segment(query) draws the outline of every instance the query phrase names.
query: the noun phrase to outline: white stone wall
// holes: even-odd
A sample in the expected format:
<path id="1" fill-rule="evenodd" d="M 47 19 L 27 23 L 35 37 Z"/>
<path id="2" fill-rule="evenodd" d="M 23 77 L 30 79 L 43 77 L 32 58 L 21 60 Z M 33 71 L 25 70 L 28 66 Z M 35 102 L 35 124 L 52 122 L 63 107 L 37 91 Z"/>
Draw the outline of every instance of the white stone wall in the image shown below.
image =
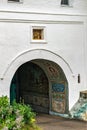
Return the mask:
<path id="1" fill-rule="evenodd" d="M 73 108 L 72 107 L 78 99 L 79 97 L 79 92 L 87 89 L 87 60 L 86 56 L 87 50 L 87 17 L 87 1 L 85 0 L 75 0 L 70 4 L 73 6 L 67 7 L 62 7 L 60 6 L 60 2 L 57 0 L 40 0 L 36 1 L 32 0 L 26 0 L 22 3 L 9 3 L 5 0 L 1 0 L 3 1 L 0 1 L 1 5 L 0 6 L 0 95 L 5 95 L 6 93 L 9 97 L 9 90 L 10 82 L 14 73 L 18 67 L 29 59 L 29 60 L 33 58 L 33 54 L 35 54 L 37 59 L 38 58 L 46 58 L 52 60 L 58 64 L 62 66 L 61 67 L 64 71 L 69 84 L 69 109 Z M 33 44 L 31 41 L 31 27 L 33 26 L 45 26 L 46 30 L 46 43 L 41 43 Z M 51 55 L 45 54 L 40 54 L 32 53 L 30 58 L 29 54 L 28 52 L 25 59 L 25 54 L 24 57 L 24 61 L 22 55 L 23 54 L 30 51 L 36 49 L 43 50 L 41 49 L 47 50 L 54 53 L 63 59 L 65 63 L 63 65 L 62 60 L 58 59 Z M 81 83 L 78 84 L 78 74 L 80 74 L 81 78 Z M 70 73 L 69 71 L 68 69 L 70 69 Z"/>
<path id="2" fill-rule="evenodd" d="M 24 2 L 8 2 L 8 0 L 0 0 L 0 10 L 8 10 L 6 9 L 12 10 L 14 10 L 18 11 L 16 10 L 27 11 L 34 11 L 39 10 L 39 12 L 42 12 L 49 11 L 47 12 L 52 11 L 50 12 L 58 11 L 55 13 L 63 13 L 66 14 L 64 13 L 74 14 L 72 13 L 76 14 L 87 13 L 87 1 L 85 0 L 69 0 L 69 6 L 61 6 L 61 0 L 36 0 L 38 1 L 32 0 L 20 0 Z"/>

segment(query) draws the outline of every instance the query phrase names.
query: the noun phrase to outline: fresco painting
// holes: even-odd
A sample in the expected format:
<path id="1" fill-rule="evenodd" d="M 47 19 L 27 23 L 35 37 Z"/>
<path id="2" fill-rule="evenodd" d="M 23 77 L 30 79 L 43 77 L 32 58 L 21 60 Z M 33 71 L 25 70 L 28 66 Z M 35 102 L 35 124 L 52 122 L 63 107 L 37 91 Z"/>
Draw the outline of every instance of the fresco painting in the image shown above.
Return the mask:
<path id="1" fill-rule="evenodd" d="M 64 85 L 59 83 L 60 84 L 52 84 L 52 110 L 59 113 L 65 113 L 65 108 L 66 110 L 65 105 L 66 101 L 65 98 L 66 100 L 65 90 L 65 86 Z"/>
<path id="2" fill-rule="evenodd" d="M 61 113 L 65 113 L 65 102 L 63 101 L 59 102 L 61 101 L 57 101 L 53 99 L 52 100 L 52 110 L 55 112 Z"/>
<path id="3" fill-rule="evenodd" d="M 47 61 L 43 61 L 43 59 L 40 64 L 40 65 L 44 67 L 44 69 L 48 74 L 51 85 L 51 94 L 50 92 L 51 96 L 51 100 L 50 98 L 51 102 L 51 111 L 59 113 L 67 113 L 68 109 L 68 99 L 67 101 L 68 97 L 68 87 L 67 87 L 68 85 L 65 75 L 63 71 L 60 66 L 50 61 L 51 62 Z"/>
<path id="4" fill-rule="evenodd" d="M 64 92 L 65 88 L 66 87 L 62 84 L 53 84 L 52 86 L 52 90 L 56 92 Z"/>

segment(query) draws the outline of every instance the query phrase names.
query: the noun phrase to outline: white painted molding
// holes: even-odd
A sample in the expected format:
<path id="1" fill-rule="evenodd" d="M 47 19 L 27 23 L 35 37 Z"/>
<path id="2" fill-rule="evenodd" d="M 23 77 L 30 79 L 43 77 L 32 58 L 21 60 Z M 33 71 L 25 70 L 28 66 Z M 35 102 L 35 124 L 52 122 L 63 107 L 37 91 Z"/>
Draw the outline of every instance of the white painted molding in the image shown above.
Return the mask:
<path id="1" fill-rule="evenodd" d="M 69 13 L 71 12 L 65 13 L 66 12 L 61 12 L 61 10 L 55 10 L 57 11 L 53 10 L 55 11 L 49 11 L 51 10 L 47 11 L 43 10 L 45 11 L 42 10 L 42 11 L 38 9 L 39 10 L 36 9 L 35 11 L 34 9 L 26 10 L 26 8 L 22 8 L 17 10 L 18 9 L 14 10 L 16 9 L 6 9 L 2 8 L 1 7 L 0 12 L 5 13 L 17 13 L 22 14 L 20 13 L 27 14 L 36 14 L 49 15 L 55 15 L 68 16 L 87 16 L 87 13 L 86 12 L 84 13 L 85 12 L 81 13 L 82 12 L 78 13 L 80 12 L 76 13 L 75 12 L 73 13 Z M 70 5 L 70 7 L 71 7 L 71 6 Z"/>
<path id="2" fill-rule="evenodd" d="M 84 21 L 81 20 L 77 21 L 79 20 L 74 21 L 70 21 L 66 20 L 67 21 L 55 20 L 35 20 L 21 19 L 0 19 L 0 22 L 6 22 L 19 23 L 34 23 L 38 24 L 36 23 L 41 24 L 49 24 L 47 23 L 52 24 L 84 24 Z"/>
<path id="3" fill-rule="evenodd" d="M 30 53 L 28 54 L 35 52 L 41 52 L 41 51 L 45 53 L 47 52 L 48 53 L 53 55 L 57 57 L 65 64 L 66 64 L 72 76 L 73 74 L 74 76 L 72 68 L 70 66 L 65 59 L 62 59 L 64 58 L 59 55 L 49 50 L 43 49 L 34 49 L 32 50 L 27 50 L 23 52 L 18 55 L 11 61 L 6 69 L 3 73 L 1 79 L 5 79 L 4 78 L 8 70 L 10 69 L 11 65 L 13 65 L 17 59 L 23 56 L 25 56 L 23 55 Z"/>

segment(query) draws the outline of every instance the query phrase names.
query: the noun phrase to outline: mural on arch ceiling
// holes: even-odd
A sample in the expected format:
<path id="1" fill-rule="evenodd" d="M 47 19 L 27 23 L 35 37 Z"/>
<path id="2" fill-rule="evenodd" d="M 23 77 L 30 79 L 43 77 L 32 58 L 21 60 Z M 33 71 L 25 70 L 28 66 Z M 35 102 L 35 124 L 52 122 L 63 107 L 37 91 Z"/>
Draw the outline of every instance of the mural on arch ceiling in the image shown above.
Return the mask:
<path id="1" fill-rule="evenodd" d="M 43 67 L 43 69 L 48 76 L 49 79 L 51 83 L 51 111 L 57 112 L 60 113 L 67 113 L 68 111 L 68 84 L 64 73 L 60 66 L 53 62 L 45 60 L 41 60 L 39 63 L 39 60 L 36 60 L 36 64 L 38 64 L 42 69 Z"/>
<path id="2" fill-rule="evenodd" d="M 51 107 L 52 111 L 60 113 L 67 113 L 68 110 L 67 105 L 67 95 L 68 97 L 67 93 L 68 95 L 67 90 L 68 92 L 67 87 L 67 81 L 65 75 L 63 71 L 60 67 L 61 66 L 59 66 L 56 64 L 52 62 L 44 62 L 46 69 L 49 75 L 50 81 L 51 79 L 52 86 L 51 91 L 52 95 L 51 97 L 52 109 Z"/>

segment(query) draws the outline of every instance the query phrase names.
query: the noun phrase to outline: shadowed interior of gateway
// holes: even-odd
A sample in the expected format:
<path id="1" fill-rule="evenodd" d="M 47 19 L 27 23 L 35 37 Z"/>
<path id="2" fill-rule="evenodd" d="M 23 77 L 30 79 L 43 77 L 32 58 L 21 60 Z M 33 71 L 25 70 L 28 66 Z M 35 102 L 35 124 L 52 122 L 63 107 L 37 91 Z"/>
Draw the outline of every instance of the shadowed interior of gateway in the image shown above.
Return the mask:
<path id="1" fill-rule="evenodd" d="M 39 59 L 35 60 L 25 63 L 19 67 L 14 76 L 11 83 L 10 92 L 10 100 L 11 104 L 12 102 L 15 98 L 17 102 L 20 102 L 21 99 L 25 104 L 30 104 L 34 111 L 42 113 L 49 113 L 49 111 L 51 111 L 61 113 L 67 113 L 68 111 L 68 84 L 64 73 L 62 69 L 56 64 L 50 61 L 42 60 Z"/>

